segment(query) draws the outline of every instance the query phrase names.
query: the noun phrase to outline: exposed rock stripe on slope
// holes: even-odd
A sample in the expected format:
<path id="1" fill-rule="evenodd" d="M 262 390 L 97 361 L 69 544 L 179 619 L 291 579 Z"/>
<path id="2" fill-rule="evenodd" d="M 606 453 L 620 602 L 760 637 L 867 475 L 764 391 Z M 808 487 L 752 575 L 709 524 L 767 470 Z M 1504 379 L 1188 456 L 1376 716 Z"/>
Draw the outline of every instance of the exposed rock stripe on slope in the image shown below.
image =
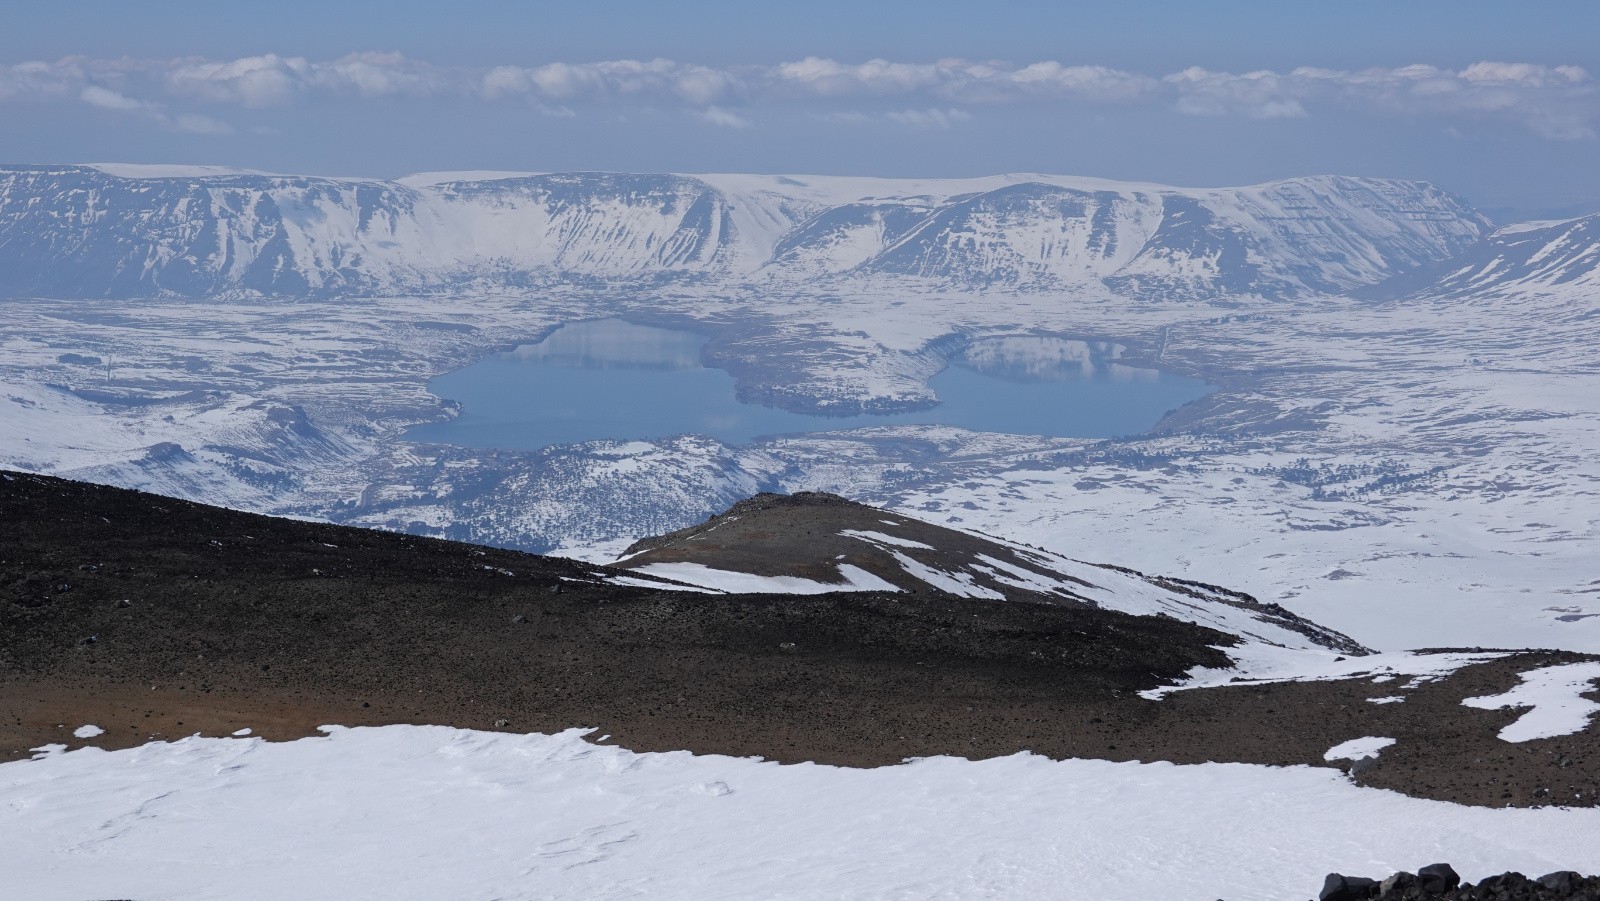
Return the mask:
<path id="1" fill-rule="evenodd" d="M 749 585 L 739 574 L 770 577 L 775 591 L 795 580 L 838 585 L 840 590 L 851 590 L 864 581 L 856 572 L 906 592 L 1094 607 L 1145 616 L 1167 616 L 1231 633 L 1245 640 L 1295 648 L 1327 647 L 1349 653 L 1365 653 L 1365 649 L 1349 637 L 1306 620 L 1277 605 L 1261 604 L 1248 595 L 1203 583 L 1147 575 L 1121 567 L 1077 561 L 1039 550 L 938 526 L 824 493 L 803 492 L 787 496 L 760 494 L 701 524 L 634 544 L 617 566 L 712 587 L 728 584 Z"/>
<path id="2" fill-rule="evenodd" d="M 1417 276 L 1438 275 L 1435 281 L 1420 288 L 1418 293 L 1464 297 L 1495 297 L 1504 295 L 1569 293 L 1575 298 L 1587 298 L 1591 307 L 1600 293 L 1600 214 L 1554 223 L 1529 223 L 1502 229 L 1494 233 L 1480 246 L 1458 258 L 1426 268 Z M 1405 283 L 1418 283 L 1415 276 Z"/>

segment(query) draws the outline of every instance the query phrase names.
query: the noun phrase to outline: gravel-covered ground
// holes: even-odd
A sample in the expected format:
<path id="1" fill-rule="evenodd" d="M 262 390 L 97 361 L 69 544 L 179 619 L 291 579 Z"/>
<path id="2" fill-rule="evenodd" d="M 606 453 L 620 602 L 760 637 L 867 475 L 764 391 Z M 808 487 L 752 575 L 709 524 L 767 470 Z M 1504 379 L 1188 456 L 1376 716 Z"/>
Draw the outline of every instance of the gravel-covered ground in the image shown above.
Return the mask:
<path id="1" fill-rule="evenodd" d="M 1329 747 L 1365 735 L 1397 739 L 1357 781 L 1416 795 L 1482 805 L 1591 804 L 1600 791 L 1600 763 L 1590 731 L 1512 745 L 1495 737 L 1520 711 L 1463 708 L 1461 699 L 1506 691 L 1530 668 L 1584 658 L 1559 652 L 1526 653 L 1464 668 L 1454 676 L 1408 689 L 1404 703 L 1368 704 L 1395 689 L 1363 678 L 1184 690 L 1152 702 L 1136 693 L 1178 679 L 1195 666 L 1223 667 L 1230 636 L 1175 620 L 1076 607 L 967 599 L 938 594 L 707 595 L 611 584 L 620 571 L 570 561 L 400 535 L 252 515 L 107 487 L 10 472 L 0 485 L 0 759 L 17 759 L 46 743 L 124 747 L 188 734 L 225 735 L 247 727 L 272 740 L 314 734 L 318 725 L 440 724 L 530 733 L 587 725 L 632 750 L 687 750 L 866 767 L 939 754 L 978 758 L 1029 750 L 1055 757 L 1349 766 L 1322 759 Z M 97 723 L 105 733 L 86 740 L 70 734 L 79 723 Z"/>

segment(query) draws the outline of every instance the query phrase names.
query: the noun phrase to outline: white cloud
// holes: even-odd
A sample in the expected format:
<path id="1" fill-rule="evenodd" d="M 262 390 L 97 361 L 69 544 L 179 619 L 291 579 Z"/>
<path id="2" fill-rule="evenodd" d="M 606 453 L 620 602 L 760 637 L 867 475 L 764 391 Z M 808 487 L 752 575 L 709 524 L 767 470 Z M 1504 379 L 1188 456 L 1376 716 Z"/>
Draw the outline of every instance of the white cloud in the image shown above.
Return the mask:
<path id="1" fill-rule="evenodd" d="M 93 106 L 103 109 L 122 111 L 139 111 L 150 112 L 156 109 L 155 105 L 146 101 L 135 100 L 120 93 L 97 85 L 91 85 L 81 89 L 80 99 Z"/>
<path id="2" fill-rule="evenodd" d="M 1177 91 L 1175 106 L 1178 111 L 1193 115 L 1216 115 L 1239 114 L 1259 119 L 1298 118 L 1308 115 L 1285 78 L 1269 71 L 1258 71 L 1238 75 L 1208 71 L 1199 67 L 1193 67 L 1166 77 L 1163 81 Z"/>
<path id="3" fill-rule="evenodd" d="M 874 118 L 858 110 L 840 110 L 821 113 L 813 113 L 812 117 L 819 120 L 836 123 L 855 124 L 871 122 Z"/>
<path id="4" fill-rule="evenodd" d="M 1159 88 L 1159 80 L 1150 77 L 1099 66 L 1065 66 L 1052 60 L 1029 65 L 1008 74 L 1007 80 L 1021 90 L 1031 94 L 1058 97 L 1070 97 L 1107 102 L 1137 101 L 1153 95 Z"/>
<path id="5" fill-rule="evenodd" d="M 377 97 L 397 95 L 416 96 L 430 96 L 456 89 L 456 76 L 450 71 L 394 53 L 354 53 L 328 63 L 312 64 L 310 71 L 312 84 L 344 92 L 353 92 L 362 97 Z"/>
<path id="6" fill-rule="evenodd" d="M 175 130 L 187 133 L 207 135 L 225 135 L 232 134 L 236 131 L 229 123 L 203 115 L 191 113 L 184 113 L 171 118 L 172 126 Z"/>
<path id="7" fill-rule="evenodd" d="M 909 126 L 948 129 L 955 123 L 971 120 L 971 115 L 963 110 L 954 108 L 946 109 L 931 108 L 923 110 L 911 109 L 886 113 L 890 121 Z"/>
<path id="8" fill-rule="evenodd" d="M 977 63 L 952 58 L 929 64 L 896 63 L 878 58 L 855 66 L 824 58 L 808 57 L 800 61 L 781 64 L 767 71 L 767 79 L 782 92 L 817 97 L 896 97 L 926 95 L 933 98 L 973 103 L 1068 99 L 1109 102 L 1138 100 L 1154 90 L 1159 82 L 1145 76 L 1099 66 L 1067 66 L 1050 60 L 1017 68 L 999 63 Z"/>
<path id="9" fill-rule="evenodd" d="M 1462 79 L 1471 83 L 1484 84 L 1494 83 L 1541 87 L 1551 85 L 1575 85 L 1588 81 L 1588 72 L 1576 66 L 1560 66 L 1552 67 L 1523 63 L 1511 63 L 1484 61 L 1469 66 L 1458 74 Z"/>
<path id="10" fill-rule="evenodd" d="M 528 69 L 516 66 L 497 66 L 488 70 L 480 79 L 479 88 L 483 96 L 488 99 L 496 99 L 528 92 L 531 88 L 532 84 Z"/>
<path id="11" fill-rule="evenodd" d="M 710 106 L 703 110 L 696 110 L 691 113 L 703 121 L 717 126 L 733 128 L 744 128 L 750 124 L 747 119 L 731 111 L 714 106 Z"/>
<path id="12" fill-rule="evenodd" d="M 85 77 L 83 69 L 70 59 L 54 63 L 48 63 L 35 61 L 9 65 L 0 65 L 0 100 L 36 100 L 70 96 L 80 93 Z"/>
<path id="13" fill-rule="evenodd" d="M 1347 71 L 1307 68 L 1296 69 L 1288 75 L 1291 91 L 1310 102 L 1315 101 L 1374 111 L 1445 118 L 1510 120 L 1552 139 L 1594 139 L 1594 126 L 1600 119 L 1600 85 L 1580 67 L 1483 61 L 1457 71 L 1425 65 Z"/>
<path id="14" fill-rule="evenodd" d="M 88 85 L 81 90 L 79 97 L 83 102 L 100 109 L 137 114 L 171 130 L 187 133 L 209 135 L 224 135 L 233 133 L 234 129 L 230 124 L 214 118 L 194 113 L 182 113 L 175 116 L 169 115 L 161 104 L 129 97 L 117 91 L 98 85 Z"/>
<path id="15" fill-rule="evenodd" d="M 257 107 L 281 106 L 318 90 L 369 98 L 389 96 L 425 96 L 457 89 L 458 74 L 396 53 L 354 53 L 327 62 L 312 62 L 300 57 L 282 57 L 270 54 L 219 62 L 196 60 L 175 60 L 164 74 L 171 92 L 212 102 Z"/>
<path id="16" fill-rule="evenodd" d="M 808 57 L 797 62 L 779 64 L 766 74 L 770 80 L 780 85 L 818 96 L 900 95 L 937 87 L 941 81 L 938 65 L 897 63 L 876 59 L 857 65 L 850 65 L 826 58 Z"/>
<path id="17" fill-rule="evenodd" d="M 541 99 L 568 101 L 631 98 L 645 100 L 668 100 L 702 106 L 738 93 L 743 86 L 741 78 L 733 71 L 660 59 L 646 60 L 619 60 L 585 63 L 555 62 L 536 67 L 500 66 L 488 70 L 477 79 L 477 88 L 484 97 L 492 99 L 523 95 Z"/>
<path id="18" fill-rule="evenodd" d="M 171 91 L 212 102 L 240 104 L 249 107 L 266 107 L 286 104 L 295 99 L 311 70 L 311 64 L 301 58 L 286 58 L 269 54 L 221 62 L 197 61 L 177 61 L 165 75 Z"/>
<path id="19" fill-rule="evenodd" d="M 1483 60 L 1458 70 L 1423 64 L 1346 71 L 1311 67 L 1231 73 L 1194 67 L 1161 76 L 1047 60 L 1020 65 L 952 59 L 921 63 L 876 59 L 855 63 L 815 56 L 770 65 L 718 67 L 656 59 L 461 67 L 439 66 L 396 53 L 353 53 L 327 62 L 269 54 L 226 60 L 191 58 L 156 60 L 71 58 L 0 65 L 0 102 L 79 101 L 110 112 L 143 112 L 174 128 L 218 134 L 232 127 L 207 114 L 206 106 L 281 107 L 312 99 L 451 96 L 487 102 L 525 101 L 545 115 L 566 117 L 589 105 L 684 110 L 710 123 L 739 128 L 750 123 L 747 110 L 791 106 L 832 122 L 884 121 L 945 129 L 976 107 L 1004 104 L 1091 104 L 1165 106 L 1181 114 L 1276 119 L 1304 118 L 1328 110 L 1439 119 L 1442 127 L 1460 127 L 1473 120 L 1509 122 L 1554 139 L 1593 139 L 1600 122 L 1600 84 L 1581 67 Z"/>

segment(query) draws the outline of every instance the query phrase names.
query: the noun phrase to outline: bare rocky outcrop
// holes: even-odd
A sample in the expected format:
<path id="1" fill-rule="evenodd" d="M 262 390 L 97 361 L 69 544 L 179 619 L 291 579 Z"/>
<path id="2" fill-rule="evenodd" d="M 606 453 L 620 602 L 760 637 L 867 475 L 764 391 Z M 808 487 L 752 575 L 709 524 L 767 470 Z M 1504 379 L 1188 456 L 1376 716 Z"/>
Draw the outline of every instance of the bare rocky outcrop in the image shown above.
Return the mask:
<path id="1" fill-rule="evenodd" d="M 1533 879 L 1515 871 L 1483 878 L 1476 883 L 1464 882 L 1448 863 L 1437 863 L 1422 867 L 1415 873 L 1397 872 L 1381 880 L 1334 873 L 1327 875 L 1318 901 L 1462 901 L 1595 901 L 1600 898 L 1600 876 L 1585 876 L 1573 871 L 1557 871 Z"/>

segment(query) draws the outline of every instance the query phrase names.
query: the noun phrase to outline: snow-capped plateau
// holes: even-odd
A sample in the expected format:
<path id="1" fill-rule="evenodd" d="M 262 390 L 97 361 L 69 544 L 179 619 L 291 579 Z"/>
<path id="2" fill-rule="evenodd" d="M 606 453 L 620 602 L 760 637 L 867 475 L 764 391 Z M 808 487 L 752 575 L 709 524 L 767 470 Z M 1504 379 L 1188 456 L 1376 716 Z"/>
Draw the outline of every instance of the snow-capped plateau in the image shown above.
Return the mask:
<path id="1" fill-rule="evenodd" d="M 1338 177 L 1298 178 L 1253 187 L 1198 190 L 1039 174 L 927 181 L 803 176 L 433 173 L 393 181 L 290 176 L 190 167 L 101 166 L 0 166 L 0 290 L 10 296 L 95 297 L 317 296 L 528 289 L 562 281 L 758 283 L 900 278 L 986 290 L 1073 290 L 1134 296 L 1296 296 L 1361 287 L 1454 254 L 1483 236 L 1489 223 L 1459 200 L 1427 183 Z"/>

